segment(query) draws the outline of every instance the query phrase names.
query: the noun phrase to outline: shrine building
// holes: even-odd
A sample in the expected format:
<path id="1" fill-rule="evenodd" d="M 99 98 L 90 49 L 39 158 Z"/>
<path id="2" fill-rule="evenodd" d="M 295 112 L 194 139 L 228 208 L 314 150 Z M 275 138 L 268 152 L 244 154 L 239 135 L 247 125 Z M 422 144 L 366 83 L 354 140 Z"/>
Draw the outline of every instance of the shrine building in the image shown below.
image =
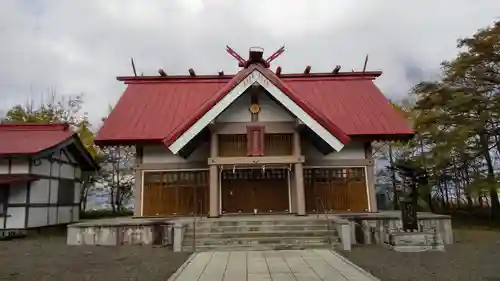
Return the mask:
<path id="1" fill-rule="evenodd" d="M 392 108 L 391 103 L 375 85 L 373 81 L 383 73 L 378 71 L 340 71 L 339 65 L 330 73 L 313 73 L 308 65 L 302 73 L 284 74 L 279 66 L 272 72 L 270 62 L 283 52 L 283 48 L 265 60 L 262 49 L 250 49 L 248 59 L 244 59 L 228 47 L 228 52 L 238 60 L 241 70 L 235 74 L 198 75 L 191 68 L 186 76 L 171 76 L 160 70 L 160 76 L 137 76 L 117 77 L 128 86 L 96 137 L 97 145 L 126 145 L 136 147 L 135 186 L 134 192 L 135 204 L 134 215 L 138 217 L 202 214 L 213 217 L 235 214 L 289 213 L 301 216 L 318 212 L 377 212 L 377 206 L 374 184 L 375 177 L 372 141 L 403 140 L 412 138 L 413 132 L 408 122 Z"/>

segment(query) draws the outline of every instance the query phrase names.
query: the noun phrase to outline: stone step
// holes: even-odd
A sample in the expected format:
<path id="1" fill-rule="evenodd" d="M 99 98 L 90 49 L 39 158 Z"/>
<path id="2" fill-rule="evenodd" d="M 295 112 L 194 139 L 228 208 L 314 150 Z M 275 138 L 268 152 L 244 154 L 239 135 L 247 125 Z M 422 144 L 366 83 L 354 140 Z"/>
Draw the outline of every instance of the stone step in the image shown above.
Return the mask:
<path id="1" fill-rule="evenodd" d="M 228 221 L 220 220 L 203 220 L 203 219 L 196 221 L 196 226 L 199 227 L 209 226 L 213 227 L 232 226 L 265 226 L 288 225 L 301 225 L 305 226 L 316 225 L 326 225 L 328 221 L 324 220 L 311 218 L 312 219 L 295 220 L 297 219 L 291 220 L 284 219 L 282 220 L 239 220 L 241 221 L 235 220 Z M 189 224 L 192 226 L 192 223 Z"/>
<path id="2" fill-rule="evenodd" d="M 196 232 L 195 239 L 212 238 L 250 238 L 271 237 L 294 237 L 298 236 L 307 237 L 321 237 L 336 236 L 336 232 L 331 230 L 322 229 L 322 230 L 307 231 L 299 230 L 282 230 L 260 231 L 238 232 Z M 188 240 L 193 238 L 193 232 L 188 232 L 184 234 L 184 239 Z"/>
<path id="3" fill-rule="evenodd" d="M 271 225 L 251 226 L 247 225 L 225 226 L 217 226 L 207 225 L 202 227 L 198 226 L 196 228 L 196 233 L 217 232 L 255 232 L 278 231 L 316 231 L 327 230 L 328 228 L 325 223 L 318 225 Z M 186 234 L 193 232 L 193 227 L 189 226 L 186 230 Z"/>
<path id="4" fill-rule="evenodd" d="M 280 244 L 253 245 L 200 245 L 196 246 L 195 250 L 199 252 L 202 251 L 210 251 L 214 250 L 221 251 L 258 251 L 281 250 L 292 250 L 315 249 L 330 249 L 334 248 L 336 244 L 332 244 L 318 243 L 315 244 L 311 243 L 306 245 L 294 244 L 289 245 L 280 243 Z M 192 252 L 193 250 L 192 246 L 183 246 L 183 251 L 188 252 Z"/>
<path id="5" fill-rule="evenodd" d="M 206 238 L 196 239 L 196 245 L 255 245 L 276 244 L 297 245 L 318 244 L 329 244 L 331 240 L 333 242 L 338 242 L 338 238 L 334 237 L 330 239 L 327 237 L 312 237 L 306 236 L 284 237 L 276 236 L 274 237 L 262 237 L 256 238 L 252 237 L 232 238 Z M 185 246 L 192 245 L 192 240 L 187 239 L 183 241 Z"/>
<path id="6" fill-rule="evenodd" d="M 274 229 L 267 231 L 253 231 L 243 232 L 239 231 L 235 232 L 196 232 L 196 239 L 207 238 L 241 238 L 248 237 L 246 238 L 273 237 L 290 237 L 301 236 L 306 237 L 337 236 L 337 233 L 335 231 L 324 229 L 311 231 L 295 230 L 279 230 Z M 193 232 L 189 232 L 184 235 L 184 239 L 193 237 Z"/>

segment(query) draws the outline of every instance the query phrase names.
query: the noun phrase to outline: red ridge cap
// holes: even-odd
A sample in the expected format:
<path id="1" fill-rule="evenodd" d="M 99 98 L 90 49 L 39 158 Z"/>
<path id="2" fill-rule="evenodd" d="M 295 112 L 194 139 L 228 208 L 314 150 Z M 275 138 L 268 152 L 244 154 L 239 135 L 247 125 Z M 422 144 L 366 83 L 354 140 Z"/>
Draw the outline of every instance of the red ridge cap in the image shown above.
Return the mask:
<path id="1" fill-rule="evenodd" d="M 27 123 L 19 123 L 15 122 L 17 123 L 1 123 L 0 126 L 0 130 L 3 131 L 68 131 L 69 129 L 69 124 L 67 123 L 35 123 L 31 122 Z"/>
<path id="2" fill-rule="evenodd" d="M 120 76 L 116 79 L 123 82 L 142 81 L 146 82 L 155 81 L 159 81 L 164 82 L 173 81 L 186 80 L 186 82 L 190 82 L 202 80 L 221 80 L 225 79 L 229 80 L 233 78 L 236 74 L 229 75 L 201 75 L 193 76 L 185 75 L 163 76 Z M 351 78 L 364 79 L 374 79 L 382 75 L 382 71 L 358 71 L 354 72 L 340 72 L 336 74 L 332 73 L 311 73 L 307 74 L 301 73 L 287 73 L 289 74 L 280 73 L 279 77 L 283 79 L 292 78 Z"/>

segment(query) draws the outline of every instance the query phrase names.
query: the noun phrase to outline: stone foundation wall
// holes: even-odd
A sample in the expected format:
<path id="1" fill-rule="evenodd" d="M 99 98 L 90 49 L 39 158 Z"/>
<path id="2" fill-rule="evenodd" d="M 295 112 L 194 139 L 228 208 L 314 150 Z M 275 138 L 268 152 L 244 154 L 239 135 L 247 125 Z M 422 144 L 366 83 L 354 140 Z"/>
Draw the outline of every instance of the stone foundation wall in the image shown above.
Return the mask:
<path id="1" fill-rule="evenodd" d="M 353 244 L 383 244 L 389 240 L 389 233 L 402 232 L 402 222 L 400 217 L 388 217 L 366 218 L 359 217 L 350 219 L 351 227 L 351 240 Z M 419 231 L 426 232 L 434 232 L 442 239 L 444 244 L 454 244 L 453 232 L 451 222 L 451 218 L 447 216 L 436 216 L 419 216 L 418 222 L 419 226 Z"/>
<path id="2" fill-rule="evenodd" d="M 173 239 L 173 227 L 169 224 L 158 224 L 154 225 L 107 225 L 85 226 L 68 226 L 67 233 L 67 245 L 98 245 L 105 246 L 128 245 L 172 245 Z"/>

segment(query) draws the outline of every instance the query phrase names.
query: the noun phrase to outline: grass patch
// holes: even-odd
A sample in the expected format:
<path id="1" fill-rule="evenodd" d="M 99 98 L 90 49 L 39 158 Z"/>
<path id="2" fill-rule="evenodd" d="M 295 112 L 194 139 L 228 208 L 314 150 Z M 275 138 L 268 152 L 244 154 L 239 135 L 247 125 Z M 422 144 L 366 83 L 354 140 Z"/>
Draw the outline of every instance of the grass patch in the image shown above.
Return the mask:
<path id="1" fill-rule="evenodd" d="M 500 231 L 500 223 L 498 220 L 490 219 L 477 218 L 471 217 L 467 218 L 461 217 L 452 217 L 452 224 L 454 229 L 468 229 L 470 228 L 486 230 L 493 230 Z"/>
<path id="2" fill-rule="evenodd" d="M 495 230 L 500 231 L 500 220 L 498 219 L 482 216 L 477 216 L 469 214 L 457 213 L 452 213 L 452 222 L 453 228 L 460 229 L 466 229 L 470 228 L 486 230 Z"/>

